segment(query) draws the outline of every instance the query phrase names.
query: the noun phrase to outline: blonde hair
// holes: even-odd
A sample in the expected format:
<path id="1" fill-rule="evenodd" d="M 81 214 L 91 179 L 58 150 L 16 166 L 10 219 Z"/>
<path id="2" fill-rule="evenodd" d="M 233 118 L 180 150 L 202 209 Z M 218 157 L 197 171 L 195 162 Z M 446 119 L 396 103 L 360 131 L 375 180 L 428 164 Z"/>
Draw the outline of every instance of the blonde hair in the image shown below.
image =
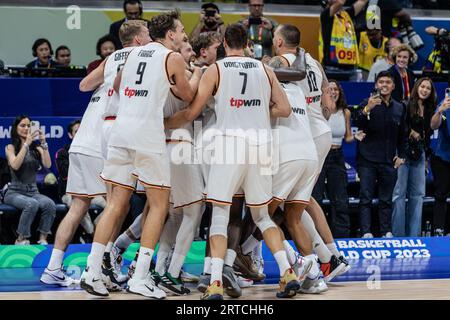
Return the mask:
<path id="1" fill-rule="evenodd" d="M 415 63 L 418 59 L 418 57 L 414 50 L 408 45 L 406 44 L 401 44 L 401 45 L 394 47 L 391 52 L 391 56 L 394 61 L 395 64 L 396 60 L 396 56 L 399 55 L 397 54 L 403 51 L 407 51 L 409 54 L 409 62 L 410 64 Z"/>
<path id="2" fill-rule="evenodd" d="M 119 30 L 119 36 L 120 40 L 122 43 L 122 45 L 126 45 L 130 44 L 133 40 L 134 37 L 140 33 L 142 29 L 141 30 L 142 26 L 143 26 L 147 28 L 147 22 L 143 20 L 131 20 L 124 22 L 121 26 Z"/>

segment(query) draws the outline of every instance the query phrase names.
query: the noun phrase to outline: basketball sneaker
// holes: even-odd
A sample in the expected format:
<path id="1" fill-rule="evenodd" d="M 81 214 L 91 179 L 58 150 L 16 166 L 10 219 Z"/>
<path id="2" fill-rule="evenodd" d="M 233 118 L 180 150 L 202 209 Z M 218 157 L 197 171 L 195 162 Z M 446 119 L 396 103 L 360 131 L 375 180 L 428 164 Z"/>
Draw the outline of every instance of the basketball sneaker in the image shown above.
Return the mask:
<path id="1" fill-rule="evenodd" d="M 115 272 L 117 281 L 122 284 L 126 282 L 128 280 L 128 276 L 121 273 L 122 267 L 123 259 L 121 250 L 115 246 L 114 245 L 110 253 L 110 258 L 111 264 Z"/>
<path id="2" fill-rule="evenodd" d="M 287 270 L 281 278 L 279 284 L 280 289 L 279 290 L 276 295 L 277 298 L 290 298 L 296 295 L 296 294 L 300 287 L 300 284 L 294 271 L 291 267 L 290 269 Z"/>
<path id="3" fill-rule="evenodd" d="M 41 276 L 40 281 L 41 282 L 48 285 L 57 285 L 63 287 L 68 287 L 72 285 L 77 283 L 77 280 L 73 279 L 67 275 L 66 274 L 62 267 L 54 270 L 48 270 L 50 269 L 46 268 Z"/>
<path id="4" fill-rule="evenodd" d="M 202 273 L 201 273 L 197 287 L 197 290 L 201 292 L 202 293 L 204 293 L 207 289 L 209 285 L 211 276 L 210 274 Z"/>
<path id="5" fill-rule="evenodd" d="M 122 291 L 122 283 L 119 282 L 117 275 L 113 267 L 112 266 L 110 259 L 110 254 L 108 253 L 104 253 L 102 264 L 102 280 L 104 283 L 108 291 L 113 292 L 118 292 Z"/>
<path id="6" fill-rule="evenodd" d="M 163 299 L 166 297 L 166 293 L 164 291 L 157 287 L 149 272 L 145 279 L 139 279 L 131 278 L 128 282 L 127 292 L 144 296 L 149 298 L 158 299 Z"/>
<path id="7" fill-rule="evenodd" d="M 237 298 L 241 296 L 242 295 L 242 291 L 235 273 L 234 274 L 233 268 L 227 265 L 224 265 L 223 270 L 223 286 L 227 295 L 233 298 Z"/>
<path id="8" fill-rule="evenodd" d="M 233 267 L 237 274 L 241 275 L 245 278 L 250 279 L 256 282 L 262 281 L 266 278 L 265 274 L 259 272 L 257 268 L 254 264 L 251 254 L 244 255 L 238 247 L 237 251 L 237 255 Z"/>
<path id="9" fill-rule="evenodd" d="M 253 285 L 253 280 L 244 278 L 241 276 L 237 276 L 238 283 L 241 288 L 247 288 Z"/>
<path id="10" fill-rule="evenodd" d="M 340 261 L 333 255 L 328 263 L 323 263 L 319 261 L 320 265 L 320 268 L 324 276 L 324 279 L 326 283 L 330 282 L 331 280 L 339 274 L 342 273 L 343 269 L 346 267 L 345 264 Z"/>
<path id="11" fill-rule="evenodd" d="M 93 271 L 88 267 L 87 266 L 83 273 L 80 280 L 80 287 L 90 294 L 97 296 L 105 297 L 109 296 L 109 295 L 108 291 L 103 282 L 101 278 L 101 275 L 95 275 Z"/>
<path id="12" fill-rule="evenodd" d="M 310 294 L 319 294 L 328 290 L 328 287 L 325 282 L 321 271 L 320 271 L 315 275 L 308 274 L 305 278 L 301 283 L 300 288 L 298 291 L 299 293 Z"/>
<path id="13" fill-rule="evenodd" d="M 186 283 L 198 283 L 199 281 L 199 277 L 193 274 L 187 272 L 182 269 L 181 268 L 180 277 L 181 275 L 181 280 Z"/>
<path id="14" fill-rule="evenodd" d="M 162 289 L 167 293 L 172 293 L 176 295 L 186 295 L 190 293 L 190 290 L 186 287 L 182 281 L 180 276 L 177 278 L 173 277 L 170 273 L 166 272 L 165 274 L 160 277 L 160 282 L 159 280 L 158 286 Z"/>
<path id="15" fill-rule="evenodd" d="M 224 289 L 220 281 L 214 281 L 213 283 L 208 286 L 206 290 L 201 297 L 201 300 L 223 300 Z"/>
<path id="16" fill-rule="evenodd" d="M 338 276 L 342 275 L 349 271 L 351 268 L 350 264 L 349 263 L 344 257 L 344 256 L 341 255 L 338 259 L 340 261 L 345 265 L 345 268 L 343 270 L 339 275 L 338 273 Z"/>
<path id="17" fill-rule="evenodd" d="M 292 267 L 292 268 L 296 274 L 299 281 L 302 281 L 310 271 L 313 265 L 314 261 L 312 260 L 306 259 L 302 257 L 298 254 L 297 257 L 296 261 Z"/>

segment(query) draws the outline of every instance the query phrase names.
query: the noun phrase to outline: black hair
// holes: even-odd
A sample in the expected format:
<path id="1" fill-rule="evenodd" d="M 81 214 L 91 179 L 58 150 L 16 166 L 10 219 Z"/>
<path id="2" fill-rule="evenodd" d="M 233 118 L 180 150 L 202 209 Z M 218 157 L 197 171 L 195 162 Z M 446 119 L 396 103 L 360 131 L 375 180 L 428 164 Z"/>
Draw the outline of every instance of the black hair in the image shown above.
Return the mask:
<path id="1" fill-rule="evenodd" d="M 55 52 L 55 58 L 59 57 L 58 56 L 59 51 L 63 50 L 67 50 L 71 51 L 70 50 L 67 46 L 63 45 L 62 45 L 58 47 Z"/>
<path id="2" fill-rule="evenodd" d="M 67 127 L 67 132 L 71 134 L 72 134 L 72 130 L 75 125 L 80 124 L 81 124 L 81 120 L 80 119 L 76 119 L 76 120 L 71 121 Z"/>
<path id="3" fill-rule="evenodd" d="M 211 3 L 206 3 L 201 6 L 201 9 L 204 10 L 209 9 L 207 8 L 214 9 L 219 13 L 220 13 L 219 7 L 216 4 L 209 2 Z"/>
<path id="4" fill-rule="evenodd" d="M 247 32 L 243 25 L 235 23 L 236 24 L 231 24 L 226 28 L 225 33 L 224 39 L 225 39 L 227 44 L 230 49 L 244 49 L 247 45 L 248 41 Z"/>
<path id="5" fill-rule="evenodd" d="M 386 77 L 390 78 L 393 82 L 395 81 L 394 78 L 393 74 L 387 70 L 385 71 L 381 71 L 381 72 L 377 74 L 375 81 L 376 82 L 382 77 Z"/>
<path id="6" fill-rule="evenodd" d="M 278 29 L 285 42 L 288 47 L 297 47 L 300 45 L 301 35 L 300 31 L 296 26 L 288 24 L 284 24 L 286 25 L 280 25 L 282 26 Z"/>
<path id="7" fill-rule="evenodd" d="M 17 115 L 13 122 L 11 133 L 11 142 L 14 147 L 15 155 L 19 153 L 22 143 L 19 135 L 17 131 L 17 128 L 20 123 L 23 119 L 28 119 L 31 121 L 30 117 L 22 114 L 22 115 Z M 32 156 L 38 160 L 42 159 L 41 158 L 40 154 L 37 149 L 37 145 L 35 141 L 33 141 L 29 147 L 29 151 L 31 152 Z"/>
<path id="8" fill-rule="evenodd" d="M 143 11 L 143 6 L 140 0 L 125 0 L 123 4 L 123 9 L 125 13 L 126 9 L 126 5 L 131 4 L 131 5 L 138 4 L 139 6 L 139 14 L 142 15 Z"/>
<path id="9" fill-rule="evenodd" d="M 48 39 L 42 38 L 38 38 L 34 43 L 32 47 L 32 53 L 33 57 L 37 57 L 37 48 L 46 42 L 49 47 L 50 51 L 50 55 L 53 55 L 53 52 L 51 44 Z"/>
<path id="10" fill-rule="evenodd" d="M 117 41 L 115 37 L 109 34 L 107 34 L 99 39 L 97 42 L 96 47 L 96 54 L 101 57 L 101 47 L 104 43 L 108 42 L 112 42 L 116 49 L 118 46 Z"/>

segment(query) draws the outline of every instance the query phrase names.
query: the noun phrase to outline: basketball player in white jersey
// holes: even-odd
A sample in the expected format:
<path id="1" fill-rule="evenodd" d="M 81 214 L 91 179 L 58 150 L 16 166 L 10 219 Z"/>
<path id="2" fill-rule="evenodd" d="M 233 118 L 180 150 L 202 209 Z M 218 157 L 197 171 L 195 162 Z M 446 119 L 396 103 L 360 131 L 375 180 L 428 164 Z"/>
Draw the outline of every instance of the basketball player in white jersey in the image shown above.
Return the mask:
<path id="1" fill-rule="evenodd" d="M 305 79 L 296 83 L 298 84 L 305 94 L 311 131 L 316 147 L 319 163 L 316 178 L 320 174 L 322 167 L 331 145 L 331 130 L 327 121 L 335 105 L 328 92 L 328 81 L 322 67 L 309 53 L 305 53 L 307 74 Z M 321 268 L 327 282 L 334 277 L 349 270 L 348 264 L 336 248 L 332 234 L 320 205 L 311 196 L 311 201 L 302 215 L 302 222 L 312 238 L 314 249 L 320 258 Z M 279 25 L 275 31 L 274 36 L 274 47 L 285 59 L 279 59 L 280 64 L 284 66 L 288 66 L 292 64 L 295 59 L 294 48 L 286 48 L 283 45 L 283 33 L 285 34 L 289 31 L 299 30 L 294 26 L 288 25 Z"/>
<path id="2" fill-rule="evenodd" d="M 226 155 L 233 154 L 239 157 L 238 161 L 231 164 L 212 162 L 207 187 L 207 200 L 213 203 L 213 213 L 210 234 L 212 260 L 211 258 L 212 269 L 210 285 L 201 298 L 205 300 L 223 299 L 222 271 L 227 247 L 227 228 L 232 197 L 241 186 L 245 193 L 247 204 L 251 209 L 253 218 L 263 233 L 264 239 L 274 255 L 280 269 L 280 290 L 277 294 L 278 297 L 292 297 L 300 287 L 294 272 L 290 267 L 277 227 L 268 215 L 267 204 L 271 199 L 271 176 L 264 173 L 262 159 L 257 159 L 256 164 L 250 164 L 248 157 L 253 158 L 258 152 L 258 158 L 268 158 L 261 155 L 261 151 L 267 151 L 271 141 L 270 117 L 288 117 L 291 111 L 288 100 L 273 72 L 266 69 L 260 61 L 244 57 L 244 49 L 248 43 L 245 29 L 240 25 L 234 24 L 227 27 L 225 34 L 224 46 L 228 57 L 209 67 L 202 77 L 196 98 L 189 107 L 179 112 L 166 123 L 167 127 L 177 127 L 196 118 L 210 97 L 214 96 L 216 101 L 215 108 L 217 119 L 214 139 L 215 151 L 226 149 Z M 233 147 L 238 147 L 241 152 L 235 153 Z M 273 102 L 272 109 L 268 106 Z"/>
<path id="3" fill-rule="evenodd" d="M 143 225 L 139 255 L 133 276 L 128 282 L 128 291 L 137 294 L 156 299 L 163 299 L 167 294 L 156 286 L 149 272 L 151 260 L 167 214 L 170 191 L 170 166 L 166 148 L 163 120 L 163 108 L 171 87 L 175 87 L 180 98 L 186 101 L 191 101 L 195 94 L 185 75 L 185 63 L 181 55 L 173 50 L 178 50 L 186 36 L 178 11 L 158 15 L 152 18 L 149 24 L 150 36 L 154 41 L 144 46 L 137 48 L 130 53 L 124 66 L 115 81 L 115 87 L 120 93 L 119 110 L 111 134 L 108 147 L 108 158 L 101 173 L 104 180 L 116 185 L 108 202 L 97 228 L 86 268 L 81 278 L 80 286 L 89 293 L 100 296 L 108 296 L 108 291 L 100 280 L 102 257 L 107 243 L 114 231 L 115 225 L 120 222 L 137 180 L 145 187 L 148 202 L 152 205 L 146 217 L 142 217 Z M 200 70 L 194 69 L 193 78 L 200 79 Z"/>
<path id="4" fill-rule="evenodd" d="M 56 234 L 54 248 L 48 265 L 41 277 L 41 282 L 48 284 L 56 284 L 62 286 L 70 285 L 73 281 L 62 272 L 62 265 L 64 253 L 74 234 L 81 220 L 88 210 L 92 199 L 96 196 L 106 194 L 106 188 L 99 176 L 103 167 L 103 162 L 101 148 L 102 115 L 110 102 L 113 83 L 119 67 L 125 60 L 126 54 L 130 49 L 125 48 L 111 55 L 95 70 L 80 82 L 80 91 L 90 91 L 96 89 L 85 112 L 79 129 L 71 145 L 69 158 L 70 162 L 68 177 L 67 192 L 73 198 L 71 207 L 59 226 Z M 131 27 L 135 22 L 126 23 L 121 26 L 120 35 L 124 46 L 141 45 L 150 42 L 148 30 L 143 24 L 136 27 Z"/>

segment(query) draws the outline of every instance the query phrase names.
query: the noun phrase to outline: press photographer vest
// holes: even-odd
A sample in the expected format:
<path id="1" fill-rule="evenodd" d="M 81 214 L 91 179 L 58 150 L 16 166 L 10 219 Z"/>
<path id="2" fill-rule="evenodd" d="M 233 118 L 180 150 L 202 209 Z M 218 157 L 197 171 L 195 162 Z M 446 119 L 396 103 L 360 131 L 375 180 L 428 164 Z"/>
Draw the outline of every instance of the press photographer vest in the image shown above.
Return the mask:
<path id="1" fill-rule="evenodd" d="M 359 55 L 359 67 L 369 72 L 374 63 L 379 59 L 383 59 L 385 56 L 385 46 L 388 40 L 385 36 L 382 40 L 382 45 L 378 48 L 373 47 L 367 35 L 367 32 L 361 32 L 360 36 Z"/>
<path id="2" fill-rule="evenodd" d="M 332 64 L 345 65 L 358 65 L 359 60 L 358 55 L 358 47 L 355 29 L 354 28 L 353 22 L 349 14 L 344 9 L 338 13 L 334 15 L 333 24 L 329 49 L 329 59 Z M 323 47 L 324 49 L 322 33 L 320 29 L 319 34 L 319 60 L 323 62 Z"/>

